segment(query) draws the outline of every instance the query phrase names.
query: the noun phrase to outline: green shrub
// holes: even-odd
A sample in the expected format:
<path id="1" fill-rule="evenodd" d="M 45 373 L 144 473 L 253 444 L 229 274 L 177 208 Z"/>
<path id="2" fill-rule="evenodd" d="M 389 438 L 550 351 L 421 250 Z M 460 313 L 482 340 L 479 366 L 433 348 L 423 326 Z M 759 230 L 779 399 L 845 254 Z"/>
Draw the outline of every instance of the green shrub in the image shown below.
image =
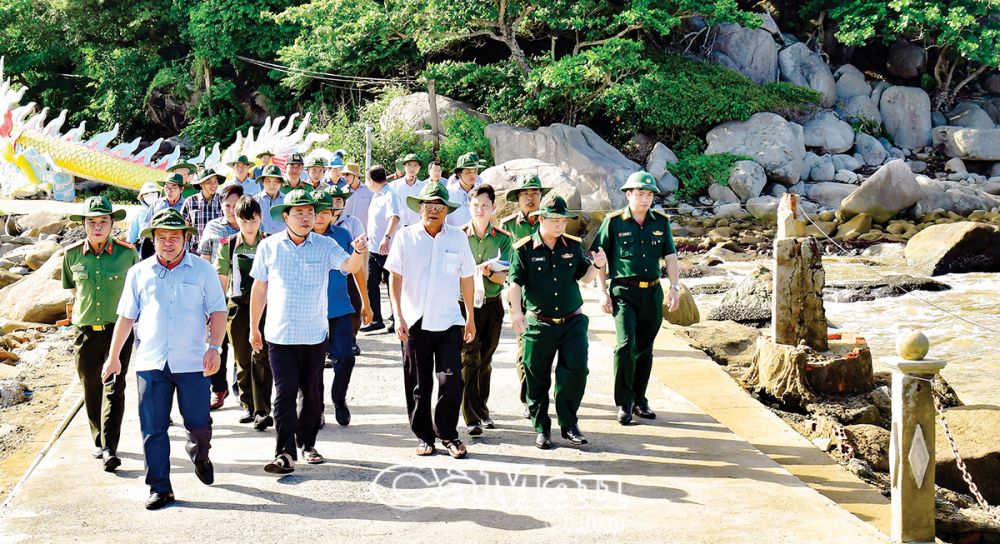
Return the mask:
<path id="1" fill-rule="evenodd" d="M 459 156 L 469 152 L 476 152 L 485 163 L 486 167 L 493 166 L 493 160 L 489 140 L 485 135 L 486 121 L 460 110 L 443 121 L 443 128 L 447 135 L 441 139 L 438 157 L 442 164 L 443 168 L 446 172 L 452 170 Z"/>
<path id="2" fill-rule="evenodd" d="M 703 153 L 704 145 L 700 141 L 693 138 L 687 138 L 681 143 L 677 154 L 679 162 L 667 165 L 668 170 L 679 179 L 678 196 L 684 198 L 693 198 L 705 193 L 713 182 L 727 187 L 731 168 L 736 161 L 743 160 L 751 160 L 751 157 L 728 153 L 707 155 Z"/>

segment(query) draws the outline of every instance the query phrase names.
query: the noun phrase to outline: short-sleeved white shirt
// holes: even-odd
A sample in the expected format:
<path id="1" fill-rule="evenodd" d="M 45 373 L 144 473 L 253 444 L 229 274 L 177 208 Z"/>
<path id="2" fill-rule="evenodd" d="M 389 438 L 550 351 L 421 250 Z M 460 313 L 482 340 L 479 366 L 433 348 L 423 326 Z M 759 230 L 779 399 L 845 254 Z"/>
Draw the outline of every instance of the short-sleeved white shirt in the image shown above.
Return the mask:
<path id="1" fill-rule="evenodd" d="M 421 223 L 402 228 L 396 236 L 388 255 L 385 266 L 387 270 L 402 276 L 401 313 L 407 324 L 412 325 L 422 319 L 421 329 L 428 331 L 443 331 L 455 325 L 464 325 L 465 321 L 460 311 L 460 279 L 472 276 L 477 268 L 466 235 L 461 229 L 445 224 L 437 236 L 431 237 Z"/>
<path id="2" fill-rule="evenodd" d="M 368 216 L 366 228 L 369 246 L 376 250 L 387 232 L 390 221 L 393 217 L 400 217 L 400 207 L 399 200 L 389 184 L 385 184 L 378 193 L 373 194 L 368 210 Z"/>

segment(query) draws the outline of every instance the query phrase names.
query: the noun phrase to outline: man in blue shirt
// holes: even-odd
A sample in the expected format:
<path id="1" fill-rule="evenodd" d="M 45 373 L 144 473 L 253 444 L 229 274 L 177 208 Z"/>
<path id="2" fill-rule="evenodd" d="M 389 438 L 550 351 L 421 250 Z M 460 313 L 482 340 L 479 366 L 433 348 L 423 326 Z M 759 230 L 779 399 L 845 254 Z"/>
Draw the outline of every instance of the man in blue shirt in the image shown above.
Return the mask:
<path id="1" fill-rule="evenodd" d="M 327 315 L 329 323 L 329 334 L 327 355 L 329 363 L 326 367 L 334 369 L 334 378 L 330 396 L 335 407 L 335 416 L 338 424 L 345 427 L 349 424 L 351 416 L 346 401 L 346 395 L 355 362 L 353 347 L 354 332 L 353 328 L 354 314 L 359 311 L 365 324 L 371 322 L 372 312 L 368 299 L 363 271 L 355 272 L 350 279 L 338 270 L 331 270 L 329 274 L 329 283 L 327 291 Z M 331 187 L 331 190 L 313 192 L 313 197 L 329 208 L 317 214 L 314 232 L 334 239 L 346 251 L 350 251 L 353 238 L 347 229 L 333 225 L 334 217 L 333 191 L 340 195 L 339 189 Z M 359 308 L 355 308 L 348 289 L 351 285 L 360 286 Z M 341 211 L 343 207 L 343 198 L 338 198 L 336 211 Z"/>
<path id="2" fill-rule="evenodd" d="M 265 471 L 276 474 L 292 473 L 297 456 L 297 446 L 301 447 L 304 460 L 311 464 L 323 463 L 323 458 L 315 449 L 316 436 L 320 427 L 323 407 L 322 375 L 329 327 L 325 305 L 316 303 L 316 293 L 326 293 L 330 270 L 337 269 L 348 275 L 360 270 L 366 247 L 364 236 L 352 241 L 353 251 L 349 256 L 336 241 L 312 232 L 316 214 L 327 208 L 304 190 L 293 190 L 285 195 L 285 202 L 270 209 L 272 217 L 281 217 L 287 227 L 284 231 L 267 237 L 259 244 L 251 271 L 254 281 L 250 297 L 250 342 L 255 351 L 263 350 L 265 336 L 276 392 L 273 410 L 277 439 L 274 460 L 265 466 Z M 266 303 L 268 316 L 261 336 L 260 323 Z M 300 391 L 302 395 L 301 409 L 295 409 Z"/>
<path id="3" fill-rule="evenodd" d="M 133 266 L 128 272 L 119 304 L 111 348 L 101 378 L 122 380 L 120 354 L 128 336 L 134 331 L 136 342 L 134 357 L 139 393 L 139 412 L 146 468 L 146 482 L 151 488 L 145 506 L 152 511 L 175 501 L 170 479 L 169 419 L 175 391 L 188 438 L 187 451 L 194 464 L 197 477 L 208 486 L 214 482 L 214 470 L 208 455 L 212 431 L 209 407 L 210 376 L 219 370 L 222 338 L 225 333 L 227 313 L 225 299 L 218 277 L 210 263 L 186 251 L 188 237 L 196 230 L 186 225 L 180 213 L 172 208 L 156 213 L 151 224 L 140 236 L 153 239 L 156 255 Z"/>
<path id="4" fill-rule="evenodd" d="M 260 205 L 262 212 L 262 221 L 261 230 L 266 234 L 273 234 L 283 231 L 285 227 L 279 215 L 276 220 L 270 213 L 270 208 L 283 203 L 285 194 L 281 190 L 284 181 L 280 169 L 274 165 L 268 165 L 259 179 L 263 187 L 262 191 L 253 197 Z"/>

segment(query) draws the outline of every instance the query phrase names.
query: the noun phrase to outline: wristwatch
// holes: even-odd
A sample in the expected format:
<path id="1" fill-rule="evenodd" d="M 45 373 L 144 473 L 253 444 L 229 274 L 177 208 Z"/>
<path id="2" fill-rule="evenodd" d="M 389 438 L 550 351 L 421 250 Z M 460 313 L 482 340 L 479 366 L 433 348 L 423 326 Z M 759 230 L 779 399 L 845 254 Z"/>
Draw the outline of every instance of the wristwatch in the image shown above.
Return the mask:
<path id="1" fill-rule="evenodd" d="M 671 284 L 670 287 L 672 289 L 679 292 L 679 290 L 680 284 Z"/>
<path id="2" fill-rule="evenodd" d="M 208 349 L 217 351 L 221 356 L 222 353 L 222 346 L 220 345 L 209 344 Z"/>

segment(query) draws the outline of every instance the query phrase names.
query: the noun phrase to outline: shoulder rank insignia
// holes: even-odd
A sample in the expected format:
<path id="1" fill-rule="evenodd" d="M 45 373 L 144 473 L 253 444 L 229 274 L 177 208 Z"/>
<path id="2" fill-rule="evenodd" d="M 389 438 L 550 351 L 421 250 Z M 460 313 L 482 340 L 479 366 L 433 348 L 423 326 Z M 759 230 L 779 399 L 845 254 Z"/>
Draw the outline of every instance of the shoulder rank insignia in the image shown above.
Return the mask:
<path id="1" fill-rule="evenodd" d="M 564 234 L 563 237 L 576 242 L 581 243 L 582 243 L 582 239 L 578 237 L 572 235 Z"/>
<path id="2" fill-rule="evenodd" d="M 513 248 L 515 249 L 519 249 L 525 245 L 531 240 L 531 236 L 525 236 L 514 243 Z"/>

